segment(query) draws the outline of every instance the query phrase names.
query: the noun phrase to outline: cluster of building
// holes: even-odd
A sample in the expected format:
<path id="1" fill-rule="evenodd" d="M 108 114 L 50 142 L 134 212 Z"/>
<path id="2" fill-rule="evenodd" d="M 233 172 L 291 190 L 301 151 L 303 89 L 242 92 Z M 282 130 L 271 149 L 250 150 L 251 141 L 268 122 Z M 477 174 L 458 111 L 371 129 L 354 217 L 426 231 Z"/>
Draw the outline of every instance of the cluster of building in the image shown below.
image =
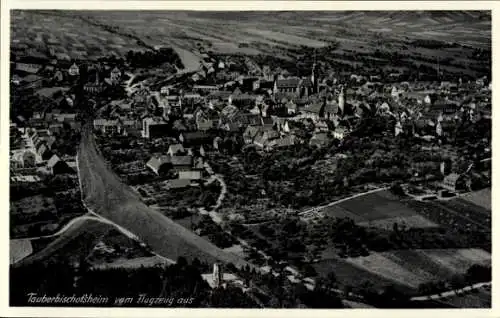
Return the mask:
<path id="1" fill-rule="evenodd" d="M 109 65 L 104 63 L 80 63 L 80 66 L 75 62 L 72 63 L 65 59 L 59 59 L 37 58 L 30 56 L 25 57 L 21 57 L 16 61 L 11 61 L 11 68 L 12 70 L 11 83 L 20 89 L 31 89 L 36 90 L 50 86 L 58 86 L 71 85 L 77 82 L 79 79 L 83 68 L 93 76 L 88 76 L 88 80 L 84 85 L 84 90 L 89 93 L 94 94 L 101 93 L 109 86 L 113 86 L 119 84 L 122 74 L 118 67 Z"/>
<path id="2" fill-rule="evenodd" d="M 36 129 L 18 128 L 15 124 L 11 124 L 11 131 L 18 131 L 18 142 L 10 151 L 11 175 L 11 180 L 13 183 L 32 182 L 36 182 L 40 180 L 39 174 L 45 175 L 70 174 L 76 173 L 76 161 L 74 156 L 68 155 L 64 155 L 62 158 L 52 151 L 59 140 L 50 129 Z"/>

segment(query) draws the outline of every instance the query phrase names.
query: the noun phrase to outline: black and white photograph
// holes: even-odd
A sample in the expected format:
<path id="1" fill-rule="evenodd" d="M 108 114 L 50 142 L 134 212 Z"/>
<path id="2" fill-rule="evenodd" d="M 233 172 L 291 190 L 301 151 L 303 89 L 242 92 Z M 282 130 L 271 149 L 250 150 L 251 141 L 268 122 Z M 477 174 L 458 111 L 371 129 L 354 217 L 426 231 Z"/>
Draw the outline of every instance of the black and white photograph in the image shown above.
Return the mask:
<path id="1" fill-rule="evenodd" d="M 492 10 L 367 10 L 355 5 L 350 11 L 320 10 L 313 11 L 287 10 L 214 11 L 195 8 L 180 10 L 148 10 L 137 7 L 120 10 L 88 9 L 12 9 L 9 13 L 9 70 L 7 118 L 9 163 L 9 221 L 8 307 L 23 308 L 162 308 L 415 309 L 492 308 Z"/>

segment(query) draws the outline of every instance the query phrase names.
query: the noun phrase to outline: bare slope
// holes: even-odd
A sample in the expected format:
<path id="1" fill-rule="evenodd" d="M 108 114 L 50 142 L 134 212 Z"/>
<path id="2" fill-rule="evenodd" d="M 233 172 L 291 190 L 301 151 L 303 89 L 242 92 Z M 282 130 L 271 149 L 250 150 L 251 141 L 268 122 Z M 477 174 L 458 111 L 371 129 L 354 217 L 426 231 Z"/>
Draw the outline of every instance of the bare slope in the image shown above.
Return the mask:
<path id="1" fill-rule="evenodd" d="M 174 260 L 181 256 L 191 259 L 196 257 L 207 262 L 221 261 L 226 263 L 231 262 L 238 266 L 247 265 L 245 261 L 235 255 L 223 251 L 214 245 L 156 211 L 146 206 L 128 186 L 122 183 L 114 173 L 109 170 L 103 159 L 97 151 L 95 141 L 91 133 L 87 131 L 84 135 L 78 153 L 80 172 L 85 202 L 95 212 L 125 228 L 135 234 L 160 255 Z"/>

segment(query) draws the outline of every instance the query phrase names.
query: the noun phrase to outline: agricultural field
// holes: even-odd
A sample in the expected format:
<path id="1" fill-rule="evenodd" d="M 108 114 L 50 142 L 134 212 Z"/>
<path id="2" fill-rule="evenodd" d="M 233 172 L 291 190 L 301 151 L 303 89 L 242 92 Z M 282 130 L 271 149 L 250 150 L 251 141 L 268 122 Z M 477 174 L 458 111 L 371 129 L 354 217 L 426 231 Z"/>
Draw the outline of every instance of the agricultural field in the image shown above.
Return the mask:
<path id="1" fill-rule="evenodd" d="M 33 252 L 33 248 L 30 240 L 24 239 L 12 239 L 14 240 L 10 240 L 10 262 L 11 264 L 15 263 L 32 254 Z"/>
<path id="2" fill-rule="evenodd" d="M 328 248 L 324 251 L 321 260 L 313 265 L 321 275 L 326 275 L 332 271 L 336 273 L 341 284 L 352 285 L 360 277 L 365 277 L 375 288 L 382 288 L 390 283 L 415 293 L 421 283 L 449 279 L 454 275 L 465 273 L 469 267 L 475 264 L 487 266 L 491 266 L 491 255 L 485 242 L 485 249 L 479 248 L 469 248 L 468 244 L 464 248 L 436 249 L 415 249 L 391 250 L 384 252 L 372 252 L 367 256 L 345 258 L 338 258 L 334 249 Z M 447 201 L 421 202 L 396 197 L 388 191 L 381 191 L 348 200 L 326 208 L 320 211 L 330 217 L 351 218 L 359 225 L 369 228 L 377 228 L 383 230 L 391 231 L 394 223 L 401 225 L 405 224 L 407 228 L 417 228 L 433 230 L 450 229 L 477 232 L 488 234 L 491 230 L 491 210 L 469 202 L 462 198 Z M 488 191 L 484 191 L 481 195 L 487 195 Z M 466 301 L 477 302 L 476 299 Z M 342 271 L 346 267 L 350 269 Z"/>
<path id="3" fill-rule="evenodd" d="M 386 286 L 392 285 L 400 291 L 409 294 L 416 291 L 414 288 L 394 280 L 390 277 L 385 277 L 364 269 L 346 261 L 345 259 L 337 258 L 323 260 L 313 265 L 313 266 L 320 276 L 326 277 L 328 273 L 333 272 L 337 278 L 338 282 L 340 286 L 351 286 L 355 288 L 361 288 L 364 284 L 368 283 L 376 288 L 381 290 Z"/>
<path id="4" fill-rule="evenodd" d="M 464 231 L 480 232 L 485 233 L 491 233 L 491 210 L 487 210 L 478 206 L 461 199 L 454 199 L 447 201 L 425 202 L 413 201 L 406 201 L 405 205 L 416 210 L 420 214 L 434 222 L 446 228 L 456 229 L 460 229 Z"/>
<path id="5" fill-rule="evenodd" d="M 462 196 L 461 195 L 461 199 L 490 211 L 491 211 L 491 205 L 492 201 L 491 196 L 491 188 L 487 188 L 479 191 L 468 193 Z"/>
<path id="6" fill-rule="evenodd" d="M 373 12 L 309 12 L 305 13 L 287 12 L 196 12 L 142 11 L 139 16 L 134 12 L 115 11 L 111 12 L 69 12 L 64 13 L 47 11 L 42 14 L 27 12 L 13 14 L 12 33 L 13 45 L 39 48 L 43 52 L 47 51 L 46 42 L 53 48 L 54 54 L 66 54 L 71 58 L 115 54 L 120 56 L 130 50 L 142 50 L 162 46 L 173 47 L 180 56 L 187 72 L 198 69 L 201 59 L 200 50 L 215 54 L 229 55 L 242 54 L 250 56 L 267 55 L 286 60 L 300 56 L 296 54 L 297 50 L 306 47 L 320 50 L 333 44 L 333 48 L 322 58 L 340 65 L 374 67 L 369 57 L 379 51 L 386 55 L 379 66 L 390 65 L 397 68 L 391 57 L 393 53 L 399 54 L 399 63 L 408 67 L 419 65 L 435 67 L 438 55 L 448 60 L 441 63 L 441 69 L 446 72 L 468 74 L 472 76 L 484 73 L 489 66 L 486 59 L 476 58 L 476 48 L 488 49 L 491 45 L 491 18 L 487 13 L 477 12 Z M 360 62 L 358 54 L 365 54 Z"/>
<path id="7" fill-rule="evenodd" d="M 46 57 L 57 56 L 61 57 L 66 56 L 66 59 L 95 59 L 102 56 L 114 54 L 117 55 L 123 55 L 130 50 L 142 50 L 141 46 L 137 45 L 134 40 L 117 34 L 113 34 L 95 25 L 91 25 L 75 16 L 69 15 L 66 16 L 47 12 L 23 11 L 12 11 L 11 16 L 11 44 L 14 49 L 20 46 L 27 46 L 44 54 L 48 53 Z"/>
<path id="8" fill-rule="evenodd" d="M 403 291 L 409 293 L 415 293 L 419 284 L 431 281 L 447 279 L 456 274 L 464 274 L 470 266 L 477 264 L 489 266 L 491 262 L 491 254 L 479 249 L 447 249 L 445 250 L 410 250 L 392 251 L 380 253 L 372 253 L 368 256 L 344 259 L 336 258 L 325 259 L 313 265 L 321 276 L 333 271 L 336 275 L 340 284 L 353 286 L 368 281 L 378 289 L 393 283 Z"/>
<path id="9" fill-rule="evenodd" d="M 399 224 L 404 224 L 408 227 L 417 228 L 423 228 L 438 227 L 435 223 L 421 215 L 416 211 L 404 205 L 398 198 L 387 191 L 380 191 L 346 201 L 336 205 L 325 208 L 322 212 L 331 217 L 335 217 L 340 218 L 347 217 L 352 219 L 360 225 L 385 229 L 390 229 L 395 222 Z"/>

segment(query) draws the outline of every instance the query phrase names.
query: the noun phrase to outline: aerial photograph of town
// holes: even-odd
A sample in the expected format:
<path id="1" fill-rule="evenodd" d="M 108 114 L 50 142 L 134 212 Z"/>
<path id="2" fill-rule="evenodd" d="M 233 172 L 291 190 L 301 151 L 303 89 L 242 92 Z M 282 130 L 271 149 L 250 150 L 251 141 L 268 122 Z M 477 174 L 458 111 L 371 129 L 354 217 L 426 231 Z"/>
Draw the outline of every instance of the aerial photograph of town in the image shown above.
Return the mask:
<path id="1" fill-rule="evenodd" d="M 10 87 L 9 302 L 10 307 L 231 308 L 492 308 L 491 136 L 492 132 L 492 11 L 152 11 L 137 10 L 10 10 Z"/>

